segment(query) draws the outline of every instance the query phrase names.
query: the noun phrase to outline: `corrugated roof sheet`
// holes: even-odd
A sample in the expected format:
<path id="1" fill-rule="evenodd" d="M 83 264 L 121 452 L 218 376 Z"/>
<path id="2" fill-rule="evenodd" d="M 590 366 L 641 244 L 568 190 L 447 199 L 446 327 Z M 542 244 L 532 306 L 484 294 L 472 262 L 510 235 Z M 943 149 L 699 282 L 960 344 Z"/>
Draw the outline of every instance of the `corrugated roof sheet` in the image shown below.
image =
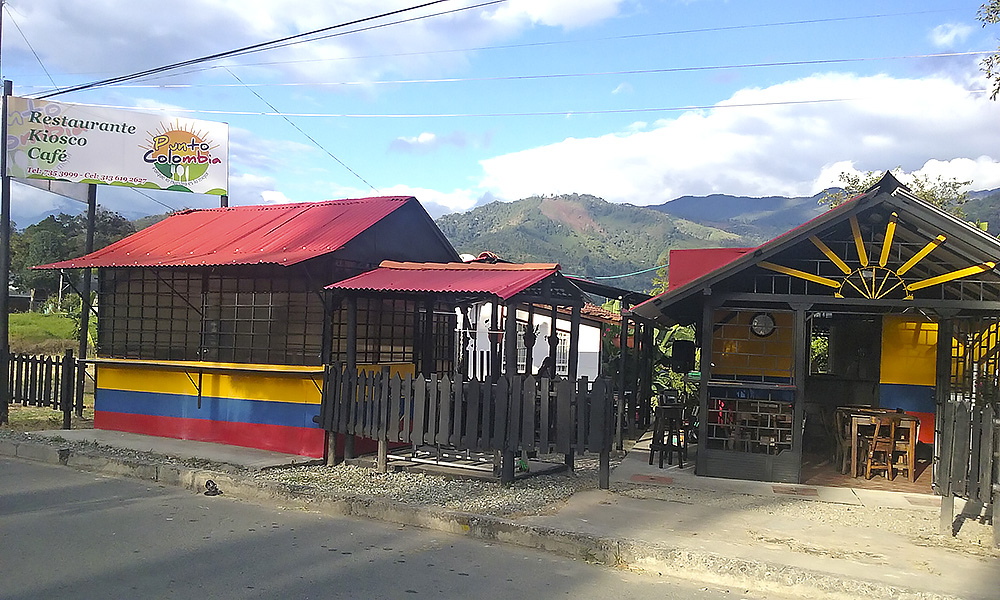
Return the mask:
<path id="1" fill-rule="evenodd" d="M 672 290 L 686 284 L 735 260 L 754 248 L 699 248 L 697 249 L 671 249 L 669 255 L 668 289 Z"/>
<path id="2" fill-rule="evenodd" d="M 266 264 L 291 265 L 338 250 L 352 239 L 409 201 L 417 202 L 415 198 L 408 196 L 389 196 L 306 203 L 231 207 L 181 212 L 102 249 L 82 257 L 41 266 L 36 268 L 215 266 L 227 265 Z"/>
<path id="3" fill-rule="evenodd" d="M 411 263 L 391 261 L 383 261 L 376 269 L 330 285 L 326 289 L 338 289 L 381 292 L 454 293 L 477 293 L 492 294 L 506 300 L 548 277 L 558 273 L 560 268 L 556 263 L 502 263 L 494 264 L 472 263 Z"/>

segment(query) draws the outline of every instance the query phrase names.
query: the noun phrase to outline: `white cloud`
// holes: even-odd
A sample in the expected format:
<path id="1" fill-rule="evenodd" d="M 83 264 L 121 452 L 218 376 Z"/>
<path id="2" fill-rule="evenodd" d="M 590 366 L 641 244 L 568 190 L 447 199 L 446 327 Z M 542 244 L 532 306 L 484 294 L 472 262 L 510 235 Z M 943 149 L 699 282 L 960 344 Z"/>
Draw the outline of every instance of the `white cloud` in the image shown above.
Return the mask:
<path id="1" fill-rule="evenodd" d="M 472 136 L 462 131 L 456 131 L 441 135 L 430 132 L 423 132 L 416 136 L 404 136 L 394 139 L 389 146 L 390 151 L 415 154 L 426 154 L 448 146 L 461 149 L 469 147 L 485 147 L 489 145 L 491 136 L 487 134 L 479 136 Z"/>
<path id="2" fill-rule="evenodd" d="M 389 187 L 382 187 L 376 193 L 369 189 L 334 185 L 329 188 L 328 199 L 369 197 L 374 195 L 385 196 L 415 196 L 433 218 L 447 213 L 464 211 L 474 207 L 482 197 L 482 193 L 467 189 L 456 189 L 449 192 L 426 188 L 408 186 L 400 184 Z"/>
<path id="3" fill-rule="evenodd" d="M 584 27 L 617 15 L 624 0 L 510 0 L 496 11 L 496 19 L 501 21 L 518 22 L 528 21 L 533 24 L 570 29 Z"/>
<path id="4" fill-rule="evenodd" d="M 11 7 L 13 19 L 61 87 L 108 76 L 139 71 L 236 48 L 258 44 L 413 6 L 409 0 L 319 2 L 309 0 L 176 0 L 168 3 L 130 2 L 102 3 L 98 6 L 91 0 L 34 0 Z M 439 72 L 466 65 L 467 55 L 449 50 L 480 46 L 515 36 L 522 30 L 538 25 L 568 28 L 588 26 L 617 15 L 624 0 L 512 0 L 504 4 L 435 16 L 344 35 L 335 35 L 346 30 L 331 30 L 302 43 L 292 43 L 283 48 L 212 62 L 200 76 L 236 83 L 232 76 L 218 67 L 229 65 L 238 76 L 265 80 L 281 73 L 302 81 L 370 81 L 391 75 Z M 441 12 L 442 8 L 433 6 L 369 22 L 351 28 L 388 23 Z M 35 65 L 36 60 L 20 36 L 9 36 L 4 45 Z M 39 70 L 37 81 L 18 81 L 19 85 L 52 86 Z M 61 72 L 78 74 L 71 77 L 57 75 Z M 336 89 L 359 89 L 354 85 Z"/>
<path id="5" fill-rule="evenodd" d="M 680 195 L 720 193 L 755 196 L 776 195 L 810 196 L 834 182 L 844 164 L 863 170 L 883 170 L 901 166 L 907 173 L 930 165 L 975 180 L 973 190 L 991 186 L 1000 171 L 1000 158 L 993 125 L 1000 117 L 1000 105 L 945 78 L 898 79 L 885 76 L 863 77 L 847 74 L 821 74 L 768 87 L 741 90 L 712 110 L 686 112 L 676 118 L 657 121 L 648 132 L 629 127 L 628 132 L 583 139 L 570 138 L 558 143 L 483 160 L 481 188 L 509 201 L 540 193 L 589 192 L 611 201 L 646 205 L 669 201 Z M 831 100 L 827 102 L 793 104 L 797 101 Z"/>
<path id="6" fill-rule="evenodd" d="M 973 28 L 969 25 L 965 24 L 943 24 L 936 27 L 930 32 L 929 39 L 936 46 L 942 48 L 948 48 L 953 47 L 956 43 L 964 41 L 973 32 Z"/>
<path id="7" fill-rule="evenodd" d="M 229 190 L 230 206 L 288 202 L 283 193 L 275 190 L 276 185 L 275 178 L 247 173 L 231 175 L 229 179 Z"/>
<path id="8" fill-rule="evenodd" d="M 633 91 L 633 87 L 627 83 L 621 83 L 613 89 L 611 93 L 615 95 L 623 93 L 629 93 Z"/>

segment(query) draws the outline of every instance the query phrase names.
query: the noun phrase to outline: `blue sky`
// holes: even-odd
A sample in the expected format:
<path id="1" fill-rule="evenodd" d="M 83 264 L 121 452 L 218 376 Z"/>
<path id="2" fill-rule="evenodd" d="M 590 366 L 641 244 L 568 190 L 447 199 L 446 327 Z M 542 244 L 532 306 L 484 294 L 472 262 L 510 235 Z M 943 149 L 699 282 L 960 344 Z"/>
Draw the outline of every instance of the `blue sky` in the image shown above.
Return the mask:
<path id="1" fill-rule="evenodd" d="M 997 49 L 1000 26 L 984 29 L 975 17 L 980 1 L 966 1 L 570 0 L 509 0 L 471 9 L 478 1 L 452 0 L 344 30 L 340 35 L 218 61 L 120 85 L 58 95 L 52 100 L 156 111 L 230 123 L 230 205 L 307 201 L 388 194 L 414 194 L 434 217 L 492 201 L 513 201 L 535 194 L 589 193 L 613 202 L 656 205 L 683 195 L 812 195 L 837 182 L 840 172 L 891 169 L 971 181 L 970 190 L 1000 188 L 1000 104 L 990 100 L 977 53 Z M 5 0 L 0 68 L 18 96 L 28 96 L 263 42 L 419 4 L 415 1 L 219 0 L 144 2 L 120 0 Z M 98 203 L 132 218 L 179 208 L 216 206 L 218 198 L 172 192 L 146 193 L 101 186 Z M 52 211 L 79 212 L 83 206 L 21 185 L 14 185 L 12 217 L 20 228 Z M 373 24 L 385 27 L 347 33 Z M 391 24 L 446 11 L 456 12 Z"/>

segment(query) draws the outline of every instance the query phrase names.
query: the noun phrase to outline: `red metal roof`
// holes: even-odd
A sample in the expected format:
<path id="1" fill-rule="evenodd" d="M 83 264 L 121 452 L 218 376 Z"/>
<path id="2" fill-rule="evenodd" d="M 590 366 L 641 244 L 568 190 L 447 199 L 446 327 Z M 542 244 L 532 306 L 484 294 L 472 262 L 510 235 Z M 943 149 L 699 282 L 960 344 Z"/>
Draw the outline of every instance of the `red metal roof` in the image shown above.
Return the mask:
<path id="1" fill-rule="evenodd" d="M 668 289 L 672 290 L 726 265 L 754 248 L 700 248 L 698 249 L 671 249 L 669 255 L 669 276 Z"/>
<path id="2" fill-rule="evenodd" d="M 521 292 L 542 280 L 559 272 L 559 265 L 551 263 L 499 263 L 495 264 L 473 263 L 409 263 L 384 260 L 376 269 L 330 285 L 326 289 L 339 289 L 384 292 L 453 293 L 482 293 L 495 295 L 505 300 Z"/>
<path id="3" fill-rule="evenodd" d="M 82 257 L 41 266 L 36 268 L 141 267 L 200 266 L 263 264 L 291 265 L 335 251 L 389 214 L 415 198 L 407 196 L 390 196 L 305 203 L 246 206 L 186 211 L 172 215 L 166 219 L 102 249 Z"/>

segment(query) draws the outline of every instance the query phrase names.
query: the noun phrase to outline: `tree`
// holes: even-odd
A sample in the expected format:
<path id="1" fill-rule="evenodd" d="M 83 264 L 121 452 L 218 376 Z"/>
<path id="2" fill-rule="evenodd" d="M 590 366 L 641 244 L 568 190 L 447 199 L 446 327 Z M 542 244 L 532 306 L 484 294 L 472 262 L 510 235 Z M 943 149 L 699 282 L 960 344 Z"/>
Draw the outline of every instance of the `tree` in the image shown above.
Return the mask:
<path id="1" fill-rule="evenodd" d="M 11 266 L 12 284 L 18 288 L 30 290 L 33 300 L 43 300 L 58 288 L 59 272 L 49 270 L 33 270 L 33 266 L 55 262 L 83 255 L 86 249 L 87 214 L 73 216 L 60 214 L 45 219 L 26 228 L 21 232 L 13 232 L 11 239 Z M 134 225 L 118 213 L 98 208 L 95 218 L 94 250 L 100 249 L 135 232 Z"/>
<path id="2" fill-rule="evenodd" d="M 900 166 L 891 171 L 897 179 L 904 180 L 912 193 L 918 198 L 958 217 L 965 217 L 961 206 L 968 200 L 968 192 L 963 190 L 972 181 L 959 181 L 953 178 L 947 179 L 940 176 L 933 180 L 927 175 L 912 175 L 908 177 L 903 175 Z M 865 192 L 881 179 L 883 172 L 869 171 L 864 174 L 841 172 L 839 179 L 842 185 L 842 190 L 828 193 L 818 201 L 833 208 L 847 200 Z"/>
<path id="3" fill-rule="evenodd" d="M 998 95 L 1000 95 L 1000 48 L 998 51 L 984 58 L 981 63 L 983 69 L 988 79 L 993 82 L 993 87 L 991 97 L 992 100 L 997 100 Z M 981 21 L 984 28 L 989 24 L 997 24 L 1000 20 L 1000 0 L 991 0 L 981 5 L 977 12 L 977 19 Z"/>

